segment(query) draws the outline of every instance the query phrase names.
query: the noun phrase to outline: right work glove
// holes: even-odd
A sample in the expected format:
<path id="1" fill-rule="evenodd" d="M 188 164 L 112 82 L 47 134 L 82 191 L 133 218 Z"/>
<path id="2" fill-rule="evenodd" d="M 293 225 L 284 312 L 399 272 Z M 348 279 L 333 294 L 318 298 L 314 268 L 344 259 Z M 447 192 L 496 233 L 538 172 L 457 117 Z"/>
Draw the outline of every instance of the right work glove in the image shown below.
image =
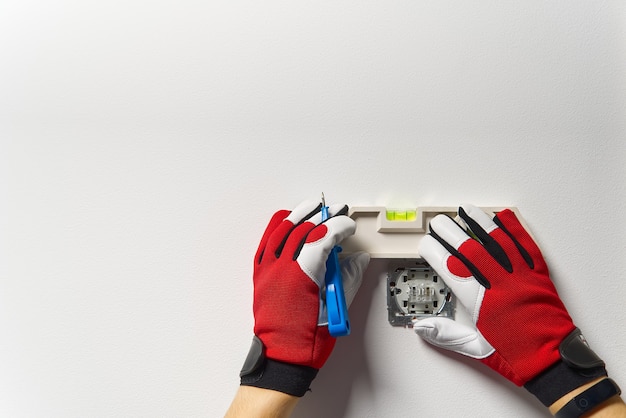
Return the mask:
<path id="1" fill-rule="evenodd" d="M 591 350 L 570 317 L 551 280 L 547 265 L 537 245 L 511 210 L 500 211 L 493 219 L 473 205 L 462 205 L 458 212 L 462 226 L 446 215 L 437 215 L 430 223 L 430 233 L 423 238 L 419 247 L 419 253 L 439 275 L 456 296 L 459 303 L 470 314 L 473 326 L 468 326 L 447 318 L 433 317 L 414 321 L 414 329 L 418 335 L 435 345 L 479 360 L 518 386 L 523 385 L 547 406 L 577 387 L 606 375 L 603 361 Z"/>

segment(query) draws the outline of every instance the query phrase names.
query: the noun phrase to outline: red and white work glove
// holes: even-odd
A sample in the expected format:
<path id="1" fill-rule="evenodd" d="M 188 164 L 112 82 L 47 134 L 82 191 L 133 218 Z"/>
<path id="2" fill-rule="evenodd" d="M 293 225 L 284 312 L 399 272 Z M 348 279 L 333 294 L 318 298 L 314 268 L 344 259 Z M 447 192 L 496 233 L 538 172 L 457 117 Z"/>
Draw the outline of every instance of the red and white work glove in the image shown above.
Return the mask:
<path id="1" fill-rule="evenodd" d="M 430 233 L 424 237 L 419 246 L 419 253 L 433 268 L 450 288 L 472 319 L 473 326 L 468 326 L 447 318 L 428 318 L 414 321 L 414 329 L 418 335 L 435 345 L 479 360 L 519 386 L 523 385 L 547 406 L 575 388 L 606 374 L 604 363 L 588 347 L 579 330 L 575 327 L 550 278 L 549 271 L 539 248 L 511 210 L 500 211 L 493 219 L 473 205 L 462 205 L 459 209 L 462 226 L 448 216 L 438 215 L 430 223 Z"/>
<path id="2" fill-rule="evenodd" d="M 333 247 L 355 233 L 356 223 L 346 215 L 348 206 L 332 204 L 329 208 L 329 219 L 323 222 L 320 202 L 303 202 L 292 211 L 282 210 L 273 215 L 263 235 L 254 260 L 254 295 L 253 310 L 255 319 L 253 343 L 240 375 L 241 384 L 275 390 L 297 396 L 303 396 L 318 372 L 332 352 L 336 339 L 329 334 L 324 293 L 326 262 Z M 341 270 L 347 305 L 351 303 L 362 281 L 362 277 L 370 259 L 368 253 L 358 253 L 341 260 Z"/>

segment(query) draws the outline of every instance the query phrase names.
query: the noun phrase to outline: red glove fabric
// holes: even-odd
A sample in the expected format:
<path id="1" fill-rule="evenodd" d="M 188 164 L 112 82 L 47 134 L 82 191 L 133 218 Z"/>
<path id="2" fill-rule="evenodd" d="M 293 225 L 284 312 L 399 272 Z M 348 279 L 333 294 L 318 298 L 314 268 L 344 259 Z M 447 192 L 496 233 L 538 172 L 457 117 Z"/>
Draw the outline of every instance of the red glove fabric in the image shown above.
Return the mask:
<path id="1" fill-rule="evenodd" d="M 355 232 L 356 226 L 355 221 L 347 216 L 347 205 L 330 205 L 329 210 L 330 218 L 322 222 L 320 202 L 304 202 L 292 211 L 282 210 L 274 214 L 264 233 L 254 259 L 254 298 L 253 309 L 255 320 L 254 331 L 256 338 L 253 347 L 261 343 L 264 351 L 263 358 L 268 360 L 270 369 L 266 369 L 262 374 L 258 372 L 258 367 L 265 367 L 258 354 L 250 354 L 242 373 L 242 383 L 273 389 L 301 396 L 333 350 L 336 339 L 329 334 L 324 296 L 326 262 L 333 247 Z M 341 261 L 341 268 L 347 305 L 351 303 L 362 281 L 362 277 L 371 257 L 365 253 L 356 253 Z"/>
<path id="2" fill-rule="evenodd" d="M 475 206 L 464 205 L 459 208 L 459 215 L 467 230 L 446 215 L 438 215 L 430 222 L 430 234 L 424 237 L 419 246 L 419 252 L 452 290 L 459 302 L 471 315 L 473 326 L 467 326 L 446 318 L 429 318 L 413 322 L 418 335 L 435 345 L 478 359 L 517 385 L 524 385 L 561 361 L 559 346 L 576 328 L 553 284 L 546 264 L 539 248 L 512 211 L 508 209 L 498 213 L 493 219 Z"/>

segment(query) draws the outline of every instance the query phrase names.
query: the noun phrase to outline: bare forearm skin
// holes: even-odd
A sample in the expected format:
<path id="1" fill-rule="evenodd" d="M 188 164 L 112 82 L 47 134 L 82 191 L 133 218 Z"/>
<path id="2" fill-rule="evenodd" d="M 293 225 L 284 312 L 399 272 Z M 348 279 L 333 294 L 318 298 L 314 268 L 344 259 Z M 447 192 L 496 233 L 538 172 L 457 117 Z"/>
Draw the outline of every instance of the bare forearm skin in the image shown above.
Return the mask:
<path id="1" fill-rule="evenodd" d="M 240 386 L 230 407 L 226 413 L 225 418 L 286 418 L 290 416 L 298 402 L 300 398 L 276 391 L 249 386 Z"/>
<path id="2" fill-rule="evenodd" d="M 626 403 L 618 396 L 614 396 L 601 404 L 596 408 L 584 415 L 584 418 L 622 418 L 626 417 Z M 578 388 L 565 395 L 549 407 L 550 412 L 554 415 L 570 400 L 587 389 L 604 379 L 604 376 Z"/>

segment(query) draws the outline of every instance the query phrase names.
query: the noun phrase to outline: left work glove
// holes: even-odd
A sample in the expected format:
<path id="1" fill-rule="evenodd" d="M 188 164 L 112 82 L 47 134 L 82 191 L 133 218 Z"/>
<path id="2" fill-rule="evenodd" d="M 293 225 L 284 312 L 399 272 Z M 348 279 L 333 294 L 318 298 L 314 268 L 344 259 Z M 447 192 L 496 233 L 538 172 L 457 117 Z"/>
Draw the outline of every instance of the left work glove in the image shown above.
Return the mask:
<path id="1" fill-rule="evenodd" d="M 511 210 L 500 211 L 493 219 L 472 204 L 459 207 L 459 215 L 466 229 L 445 215 L 437 215 L 430 223 L 430 233 L 421 240 L 419 252 L 452 290 L 472 318 L 472 327 L 446 318 L 428 318 L 414 322 L 414 330 L 427 341 L 439 347 L 457 352 L 481 361 L 518 386 L 523 385 L 547 406 L 575 388 L 606 374 L 604 363 L 587 345 L 570 317 L 553 284 L 546 264 L 539 248 Z"/>
<path id="2" fill-rule="evenodd" d="M 310 384 L 331 353 L 336 340 L 329 334 L 324 293 L 326 262 L 333 247 L 355 232 L 356 226 L 354 221 L 346 215 L 348 206 L 334 205 L 329 208 L 330 218 L 322 223 L 321 206 L 318 202 L 303 202 L 292 211 L 282 210 L 274 214 L 264 233 L 254 259 L 254 296 L 253 309 L 255 320 L 253 343 L 241 373 L 241 384 L 275 390 L 297 396 L 303 396 L 309 388 Z M 341 261 L 341 269 L 347 305 L 351 303 L 362 281 L 362 277 L 371 257 L 366 253 L 357 253 Z"/>

